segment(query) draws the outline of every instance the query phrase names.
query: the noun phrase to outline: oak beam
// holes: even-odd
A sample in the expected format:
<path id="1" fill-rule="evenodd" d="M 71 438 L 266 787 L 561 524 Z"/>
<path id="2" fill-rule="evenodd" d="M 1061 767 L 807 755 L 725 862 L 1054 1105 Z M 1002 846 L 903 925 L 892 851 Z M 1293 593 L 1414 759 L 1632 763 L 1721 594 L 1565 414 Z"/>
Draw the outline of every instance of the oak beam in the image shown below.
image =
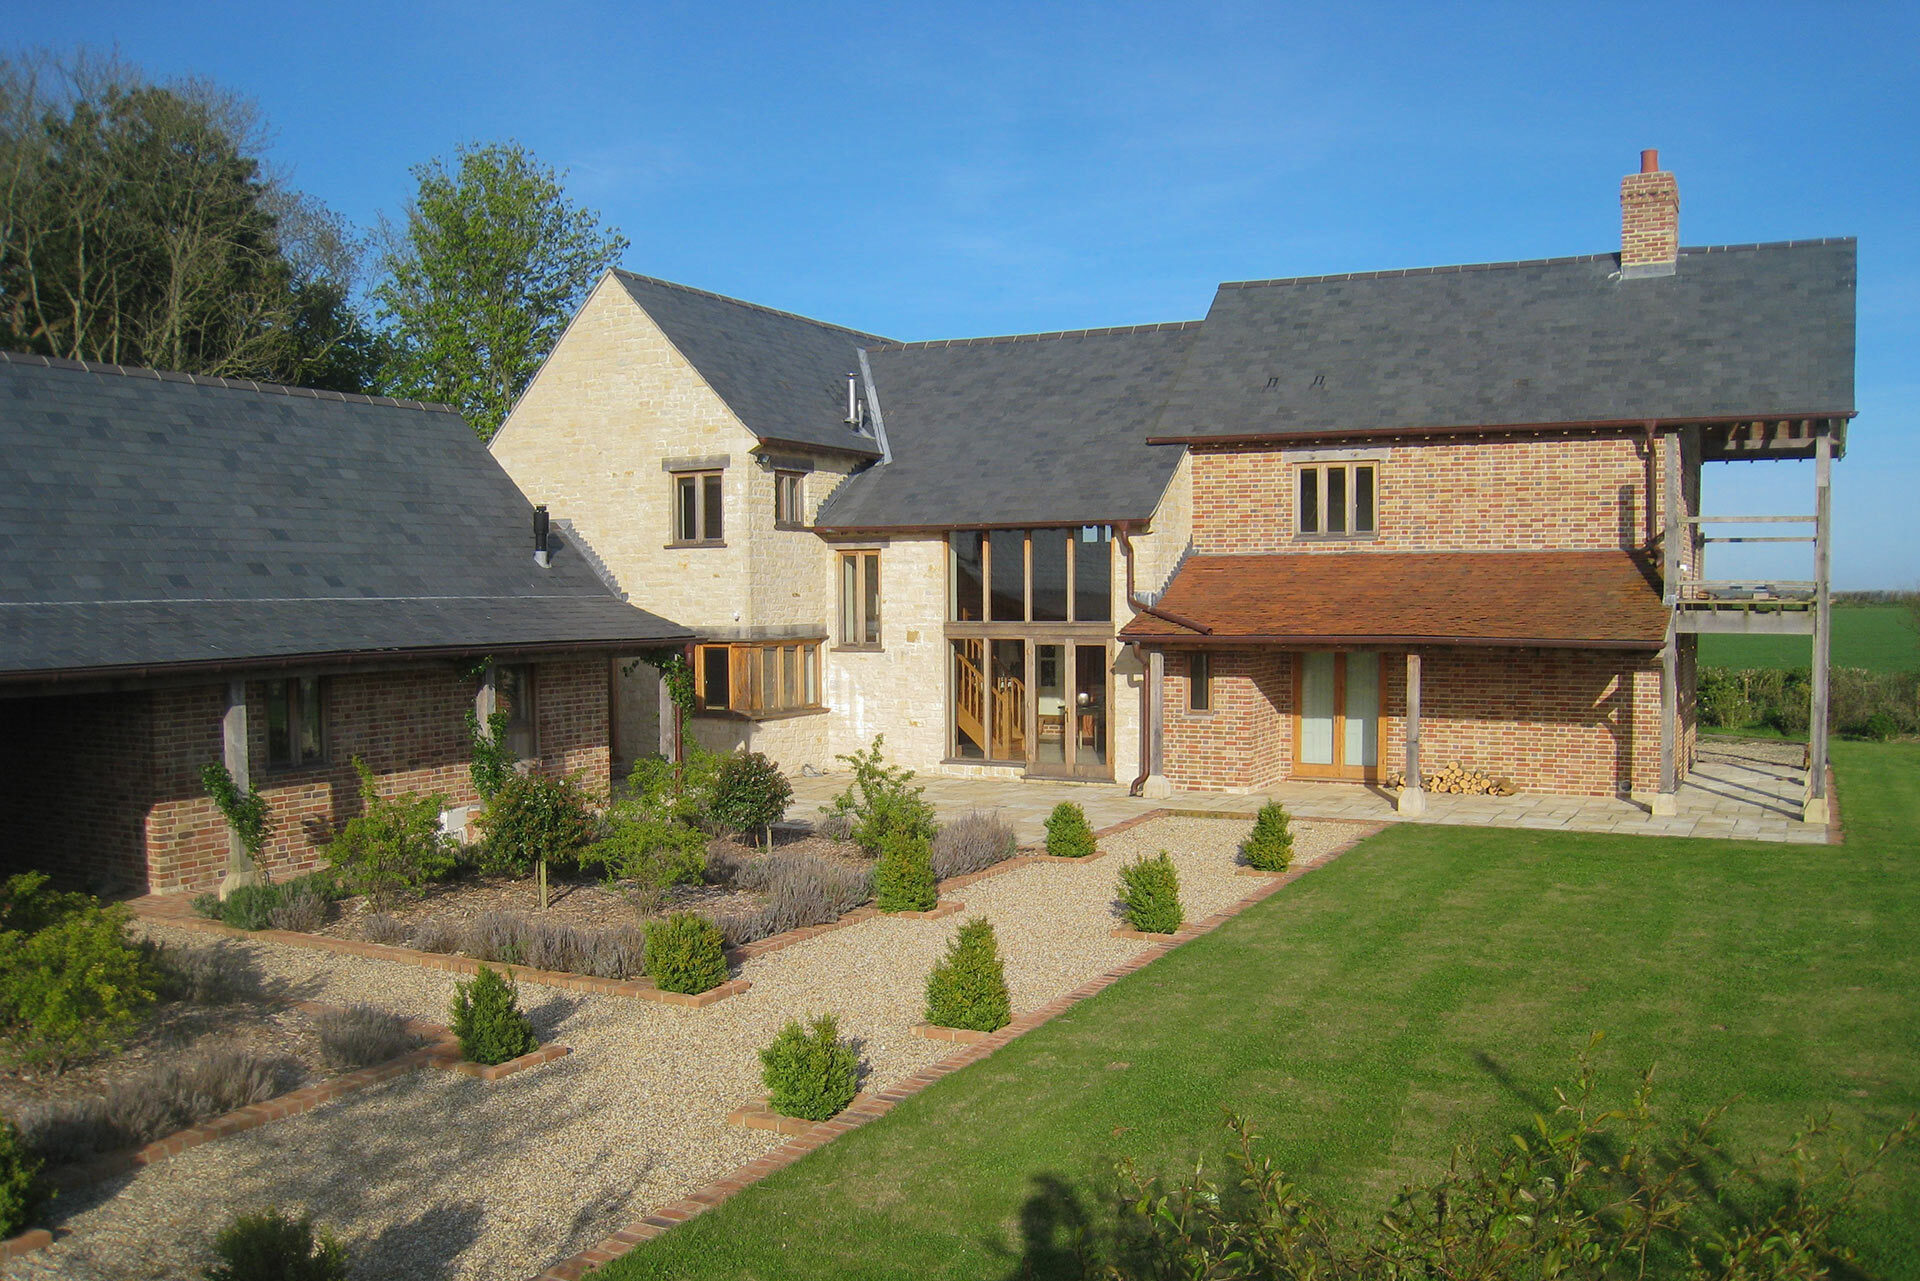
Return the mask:
<path id="1" fill-rule="evenodd" d="M 222 723 L 223 750 L 222 760 L 237 790 L 242 793 L 252 793 L 249 734 L 245 680 L 228 680 Z M 239 835 L 229 823 L 227 832 L 229 847 L 227 869 L 219 889 L 219 896 L 224 899 L 234 888 L 259 883 L 260 873 Z"/>
<path id="2" fill-rule="evenodd" d="M 1411 650 L 1407 653 L 1406 686 L 1405 764 L 1403 785 L 1397 801 L 1397 811 L 1404 816 L 1417 817 L 1424 813 L 1425 805 L 1420 759 L 1422 666 L 1420 652 Z"/>

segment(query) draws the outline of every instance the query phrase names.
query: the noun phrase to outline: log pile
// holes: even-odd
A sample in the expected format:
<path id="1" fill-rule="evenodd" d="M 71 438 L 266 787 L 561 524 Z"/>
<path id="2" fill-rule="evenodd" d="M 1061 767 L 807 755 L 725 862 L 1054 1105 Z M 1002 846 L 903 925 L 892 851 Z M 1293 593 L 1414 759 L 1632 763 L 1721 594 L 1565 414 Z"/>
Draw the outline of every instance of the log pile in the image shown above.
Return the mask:
<path id="1" fill-rule="evenodd" d="M 1430 793 L 1473 795 L 1511 796 L 1517 794 L 1517 789 L 1510 778 L 1450 763 L 1434 773 L 1423 775 L 1423 790 Z M 1395 772 L 1387 780 L 1388 789 L 1401 789 L 1405 782 L 1403 773 Z"/>

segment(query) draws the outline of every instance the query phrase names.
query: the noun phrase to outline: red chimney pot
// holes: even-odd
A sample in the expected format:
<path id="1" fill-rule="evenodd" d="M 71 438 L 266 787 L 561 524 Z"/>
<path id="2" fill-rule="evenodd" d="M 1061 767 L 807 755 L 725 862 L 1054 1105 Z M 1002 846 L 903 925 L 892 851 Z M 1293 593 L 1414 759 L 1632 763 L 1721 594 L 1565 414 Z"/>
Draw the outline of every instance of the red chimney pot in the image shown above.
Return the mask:
<path id="1" fill-rule="evenodd" d="M 1641 164 L 1640 173 L 1653 173 L 1659 170 L 1657 149 L 1642 149 L 1641 154 Z"/>

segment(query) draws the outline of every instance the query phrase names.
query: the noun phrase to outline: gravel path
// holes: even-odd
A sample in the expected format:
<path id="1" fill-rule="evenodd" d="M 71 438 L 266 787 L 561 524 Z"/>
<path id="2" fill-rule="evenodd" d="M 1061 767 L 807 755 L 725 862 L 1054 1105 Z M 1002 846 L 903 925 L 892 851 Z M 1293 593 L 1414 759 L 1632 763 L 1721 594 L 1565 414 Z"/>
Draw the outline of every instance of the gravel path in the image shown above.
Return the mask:
<path id="1" fill-rule="evenodd" d="M 725 1113 L 762 1093 L 757 1052 L 790 1016 L 833 1012 L 845 1034 L 862 1040 L 870 1089 L 884 1088 L 954 1049 L 910 1034 L 921 1017 L 925 975 L 965 916 L 929 921 L 879 918 L 746 963 L 751 991 L 700 1011 L 522 985 L 522 1000 L 543 1040 L 560 1039 L 575 1053 L 550 1065 L 494 1083 L 423 1071 L 298 1116 L 203 1146 L 133 1175 L 59 1198 L 57 1224 L 69 1234 L 49 1249 L 11 1264 L 6 1276 L 138 1279 L 198 1275 L 210 1233 L 238 1210 L 270 1204 L 309 1210 L 348 1245 L 355 1279 L 480 1278 L 519 1281 L 783 1142 L 776 1135 L 726 1126 Z M 1140 943 L 1109 937 L 1117 919 L 1112 892 L 1122 860 L 1167 848 L 1179 868 L 1187 917 L 1193 921 L 1248 895 L 1261 882 L 1233 875 L 1234 853 L 1250 824 L 1235 820 L 1163 817 L 1102 841 L 1106 856 L 1088 864 L 1041 863 L 989 878 L 958 892 L 971 914 L 991 917 L 1000 939 L 1016 1014 L 1044 1003 L 1139 951 Z M 278 945 L 243 944 L 290 995 L 329 1002 L 366 1001 L 409 1015 L 444 1023 L 456 976 L 435 971 Z M 1298 822 L 1297 861 L 1316 864 L 1353 837 L 1349 825 Z M 154 935 L 191 945 L 197 938 L 154 923 Z"/>

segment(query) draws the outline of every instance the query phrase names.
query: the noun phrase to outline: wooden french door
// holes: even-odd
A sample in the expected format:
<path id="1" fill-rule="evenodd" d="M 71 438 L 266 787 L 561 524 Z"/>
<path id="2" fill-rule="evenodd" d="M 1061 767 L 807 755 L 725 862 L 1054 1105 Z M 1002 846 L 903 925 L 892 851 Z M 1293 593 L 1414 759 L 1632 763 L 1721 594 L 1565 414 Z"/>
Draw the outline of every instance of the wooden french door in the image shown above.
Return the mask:
<path id="1" fill-rule="evenodd" d="M 1312 651 L 1296 655 L 1293 772 L 1295 777 L 1373 781 L 1379 777 L 1380 733 L 1384 708 L 1384 690 L 1378 653 L 1362 651 Z"/>
<path id="2" fill-rule="evenodd" d="M 1034 722 L 1026 768 L 1030 774 L 1055 777 L 1112 778 L 1109 711 L 1111 704 L 1110 654 L 1106 643 L 1041 640 L 1032 645 L 1033 667 L 1031 710 Z"/>

